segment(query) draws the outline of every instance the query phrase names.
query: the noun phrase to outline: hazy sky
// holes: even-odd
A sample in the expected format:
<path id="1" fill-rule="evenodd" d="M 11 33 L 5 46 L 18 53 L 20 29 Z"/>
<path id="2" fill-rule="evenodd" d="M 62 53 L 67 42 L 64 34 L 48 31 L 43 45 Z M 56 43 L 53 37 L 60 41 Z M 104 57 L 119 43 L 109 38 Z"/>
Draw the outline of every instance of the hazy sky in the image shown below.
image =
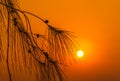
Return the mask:
<path id="1" fill-rule="evenodd" d="M 81 59 L 77 59 L 77 64 L 73 64 L 72 66 L 69 66 L 69 70 L 66 72 L 70 75 L 68 75 L 68 81 L 120 81 L 120 0 L 21 0 L 20 4 L 21 4 L 22 9 L 30 11 L 42 17 L 42 18 L 50 20 L 51 24 L 56 26 L 62 28 L 75 32 L 75 33 L 78 38 L 79 44 L 80 44 L 79 49 L 81 49 L 85 52 L 85 56 Z M 36 32 L 37 30 L 38 29 L 34 28 Z"/>

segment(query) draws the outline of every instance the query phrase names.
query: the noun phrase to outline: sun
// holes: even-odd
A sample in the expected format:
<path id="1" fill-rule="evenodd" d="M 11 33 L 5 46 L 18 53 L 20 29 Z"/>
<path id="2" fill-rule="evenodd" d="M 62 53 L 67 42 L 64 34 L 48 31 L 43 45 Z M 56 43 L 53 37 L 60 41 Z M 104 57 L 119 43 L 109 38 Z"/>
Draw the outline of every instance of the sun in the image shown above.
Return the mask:
<path id="1" fill-rule="evenodd" d="M 80 59 L 81 58 L 84 56 L 84 52 L 81 50 L 80 49 L 77 53 L 77 55 Z"/>

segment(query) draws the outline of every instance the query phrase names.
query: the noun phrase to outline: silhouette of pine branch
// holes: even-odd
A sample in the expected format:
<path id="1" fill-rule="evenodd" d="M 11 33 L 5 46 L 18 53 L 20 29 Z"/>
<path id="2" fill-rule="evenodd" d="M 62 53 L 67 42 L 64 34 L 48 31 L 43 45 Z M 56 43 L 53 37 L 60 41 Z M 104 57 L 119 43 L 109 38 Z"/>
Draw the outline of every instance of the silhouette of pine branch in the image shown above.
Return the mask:
<path id="1" fill-rule="evenodd" d="M 69 31 L 62 30 L 55 27 L 51 25 L 49 25 L 49 21 L 47 20 L 45 20 L 34 14 L 30 12 L 24 11 L 22 11 L 17 3 L 17 0 L 0 0 L 0 19 L 1 17 L 0 24 L 0 62 L 1 64 L 6 62 L 6 65 L 9 77 L 9 81 L 13 81 L 16 74 L 22 74 L 22 72 L 29 72 L 33 75 L 31 76 L 37 77 L 36 80 L 37 81 L 64 81 L 64 74 L 62 70 L 62 64 L 63 64 L 67 63 L 65 62 L 67 55 L 71 55 L 71 57 L 74 50 L 73 48 L 74 46 L 74 42 L 73 37 Z M 48 32 L 46 32 L 47 36 L 42 35 L 40 34 L 36 34 L 32 32 L 31 25 L 28 15 L 28 14 L 33 16 L 43 22 L 47 26 Z M 25 22 L 24 23 L 22 19 L 23 17 L 25 18 Z"/>

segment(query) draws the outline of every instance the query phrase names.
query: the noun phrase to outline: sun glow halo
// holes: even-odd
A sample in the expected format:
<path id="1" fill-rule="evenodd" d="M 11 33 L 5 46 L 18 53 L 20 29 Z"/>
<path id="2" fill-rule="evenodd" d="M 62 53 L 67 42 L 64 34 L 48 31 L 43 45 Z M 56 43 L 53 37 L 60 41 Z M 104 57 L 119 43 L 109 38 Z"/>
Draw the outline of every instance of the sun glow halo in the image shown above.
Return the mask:
<path id="1" fill-rule="evenodd" d="M 77 56 L 81 58 L 82 57 L 84 56 L 84 52 L 81 50 L 80 49 L 77 53 Z"/>

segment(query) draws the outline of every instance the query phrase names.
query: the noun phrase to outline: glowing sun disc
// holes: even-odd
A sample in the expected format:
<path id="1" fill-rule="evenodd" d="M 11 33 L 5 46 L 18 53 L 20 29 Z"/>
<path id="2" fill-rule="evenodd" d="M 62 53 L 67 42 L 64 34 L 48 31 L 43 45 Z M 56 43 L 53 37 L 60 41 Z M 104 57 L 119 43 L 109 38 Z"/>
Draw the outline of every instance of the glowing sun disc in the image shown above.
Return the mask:
<path id="1" fill-rule="evenodd" d="M 80 49 L 77 53 L 77 56 L 81 58 L 82 57 L 84 56 L 84 52 L 81 50 Z"/>

